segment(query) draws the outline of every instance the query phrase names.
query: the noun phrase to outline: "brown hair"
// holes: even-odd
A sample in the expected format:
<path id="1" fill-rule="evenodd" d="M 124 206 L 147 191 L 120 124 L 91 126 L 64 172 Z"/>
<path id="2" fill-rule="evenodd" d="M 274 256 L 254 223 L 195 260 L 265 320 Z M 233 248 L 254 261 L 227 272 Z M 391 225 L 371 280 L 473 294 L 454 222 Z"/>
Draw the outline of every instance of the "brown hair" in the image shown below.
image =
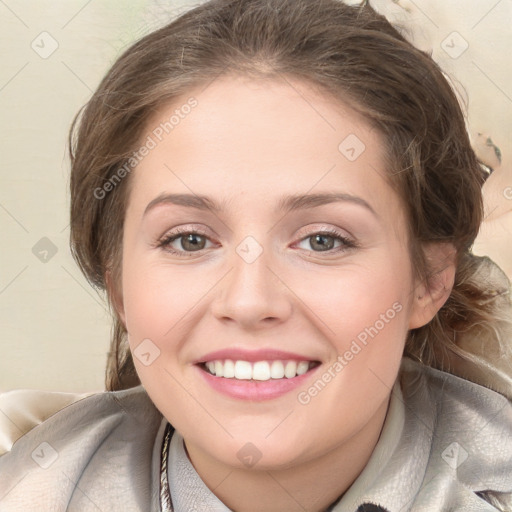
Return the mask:
<path id="1" fill-rule="evenodd" d="M 124 215 L 131 181 L 128 175 L 99 200 L 96 193 L 126 164 L 144 134 L 149 118 L 163 105 L 224 73 L 272 78 L 282 75 L 298 78 L 316 87 L 320 91 L 359 110 L 385 137 L 389 158 L 389 179 L 402 198 L 409 220 L 411 260 L 416 272 L 424 279 L 437 270 L 429 269 L 422 248 L 428 242 L 452 242 L 457 250 L 457 269 L 453 294 L 428 325 L 409 332 L 404 353 L 434 367 L 446 369 L 505 392 L 512 372 L 510 349 L 501 339 L 509 324 L 509 284 L 503 276 L 489 284 L 482 270 L 494 268 L 488 260 L 473 257 L 470 250 L 483 216 L 481 188 L 485 176 L 469 142 L 463 114 L 453 90 L 432 58 L 414 47 L 385 19 L 364 2 L 359 6 L 349 6 L 337 0 L 211 0 L 189 11 L 167 25 L 141 39 L 120 56 L 85 107 L 75 118 L 70 134 L 71 172 L 71 248 L 76 261 L 92 285 L 105 291 L 107 271 L 111 272 L 114 286 L 119 286 Z M 114 323 L 106 377 L 107 390 L 118 390 L 139 384 L 122 322 L 113 307 Z M 470 333 L 486 343 L 485 347 L 471 347 Z M 502 365 L 490 378 L 485 370 Z"/>

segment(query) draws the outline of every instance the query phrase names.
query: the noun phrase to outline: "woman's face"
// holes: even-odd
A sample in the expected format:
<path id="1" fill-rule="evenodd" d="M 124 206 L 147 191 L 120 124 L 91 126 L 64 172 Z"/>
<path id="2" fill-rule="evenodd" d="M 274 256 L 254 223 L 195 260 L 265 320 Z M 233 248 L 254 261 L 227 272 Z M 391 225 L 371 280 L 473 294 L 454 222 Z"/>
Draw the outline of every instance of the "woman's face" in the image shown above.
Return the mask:
<path id="1" fill-rule="evenodd" d="M 160 111 L 152 120 L 141 144 L 147 145 L 132 178 L 124 228 L 122 282 L 119 306 L 140 380 L 158 409 L 185 438 L 189 452 L 235 467 L 287 468 L 317 458 L 343 446 L 372 426 L 381 426 L 392 387 L 397 374 L 408 329 L 415 326 L 414 285 L 407 246 L 406 221 L 399 197 L 387 183 L 382 138 L 350 106 L 332 102 L 297 80 L 264 82 L 225 76 Z"/>

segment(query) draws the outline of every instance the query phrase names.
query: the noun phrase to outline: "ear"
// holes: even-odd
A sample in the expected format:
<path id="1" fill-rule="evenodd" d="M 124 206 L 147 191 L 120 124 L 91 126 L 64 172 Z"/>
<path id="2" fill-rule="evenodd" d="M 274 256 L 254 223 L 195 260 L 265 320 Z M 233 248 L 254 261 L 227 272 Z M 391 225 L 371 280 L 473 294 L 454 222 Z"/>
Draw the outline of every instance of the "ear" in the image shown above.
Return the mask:
<path id="1" fill-rule="evenodd" d="M 110 301 L 117 315 L 121 320 L 126 328 L 124 307 L 121 286 L 117 285 L 113 277 L 112 270 L 109 268 L 105 273 L 105 278 L 106 290 Z"/>
<path id="2" fill-rule="evenodd" d="M 422 281 L 417 280 L 413 293 L 412 306 L 409 321 L 409 329 L 413 329 L 421 327 L 431 321 L 444 304 L 450 295 L 454 284 L 456 269 L 456 248 L 450 243 L 432 243 L 427 245 L 423 249 L 425 253 L 427 263 L 430 270 L 429 275 Z"/>

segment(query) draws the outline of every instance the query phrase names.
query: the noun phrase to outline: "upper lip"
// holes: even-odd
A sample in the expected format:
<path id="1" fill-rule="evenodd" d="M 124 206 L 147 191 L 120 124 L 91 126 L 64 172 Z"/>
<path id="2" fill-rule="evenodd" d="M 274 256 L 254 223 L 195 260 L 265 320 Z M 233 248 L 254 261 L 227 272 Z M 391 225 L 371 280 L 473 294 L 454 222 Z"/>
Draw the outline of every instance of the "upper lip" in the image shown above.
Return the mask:
<path id="1" fill-rule="evenodd" d="M 317 359 L 290 352 L 272 349 L 267 349 L 249 350 L 237 348 L 229 348 L 211 352 L 194 361 L 195 364 L 218 360 L 225 360 L 229 359 L 234 361 L 241 360 L 251 362 L 281 360 L 308 361 L 317 361 Z"/>

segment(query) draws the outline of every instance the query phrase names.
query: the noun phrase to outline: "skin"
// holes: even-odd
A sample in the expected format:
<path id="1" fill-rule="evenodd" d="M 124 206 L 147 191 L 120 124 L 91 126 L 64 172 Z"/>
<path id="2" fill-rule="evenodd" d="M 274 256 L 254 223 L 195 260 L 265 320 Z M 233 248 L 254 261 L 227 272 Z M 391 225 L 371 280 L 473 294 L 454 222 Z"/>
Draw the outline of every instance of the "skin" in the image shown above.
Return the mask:
<path id="1" fill-rule="evenodd" d="M 114 294 L 116 307 L 127 328 L 131 351 L 148 338 L 161 352 L 148 367 L 133 357 L 141 381 L 157 408 L 184 437 L 189 458 L 205 483 L 227 506 L 238 512 L 323 511 L 350 486 L 365 466 L 379 438 L 388 407 L 391 389 L 397 376 L 407 330 L 427 323 L 448 297 L 452 285 L 453 267 L 446 264 L 432 289 L 414 279 L 407 246 L 406 221 L 400 199 L 385 179 L 383 140 L 351 107 L 324 97 L 304 83 L 293 80 L 262 82 L 226 75 L 161 109 L 150 122 L 144 138 L 192 95 L 199 105 L 143 159 L 133 173 L 124 227 L 122 281 Z M 322 365 L 302 388 L 266 402 L 242 401 L 219 394 L 205 383 L 193 361 L 210 352 L 229 347 L 250 349 L 273 348 L 305 355 Z M 306 406 L 297 401 L 297 392 L 305 390 L 346 352 L 357 335 L 377 321 L 396 302 L 402 309 Z M 285 213 L 274 210 L 283 195 L 338 192 L 364 199 L 375 212 L 348 200 Z M 143 215 L 148 204 L 161 193 L 208 195 L 224 208 L 218 213 L 162 203 Z M 177 255 L 156 244 L 177 227 L 204 232 L 204 249 Z M 349 161 L 337 148 L 349 134 L 356 134 L 367 148 L 355 161 Z M 329 252 L 320 250 L 311 236 L 333 228 L 358 246 L 346 247 L 336 235 L 323 241 L 336 244 Z M 235 249 L 250 234 L 264 251 L 253 263 L 247 263 Z M 236 453 L 250 441 L 262 455 L 253 467 L 243 465 Z M 180 237 L 170 247 L 185 252 Z M 432 257 L 446 258 L 445 252 L 432 248 Z"/>

